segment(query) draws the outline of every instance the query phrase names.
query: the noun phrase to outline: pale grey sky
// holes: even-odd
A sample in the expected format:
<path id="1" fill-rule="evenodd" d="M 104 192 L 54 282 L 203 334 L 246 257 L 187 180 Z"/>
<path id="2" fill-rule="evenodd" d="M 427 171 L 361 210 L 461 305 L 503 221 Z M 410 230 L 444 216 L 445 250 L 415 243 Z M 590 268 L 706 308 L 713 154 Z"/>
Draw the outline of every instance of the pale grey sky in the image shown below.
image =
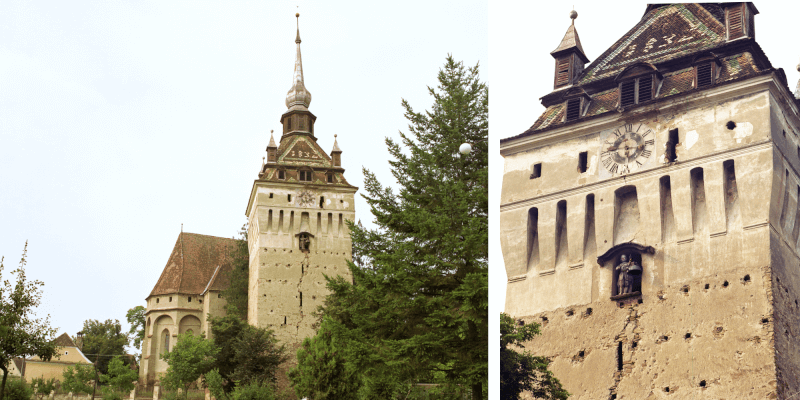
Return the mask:
<path id="1" fill-rule="evenodd" d="M 480 62 L 483 81 L 489 80 L 487 1 L 332 2 L 328 1 L 5 1 L 0 2 L 0 253 L 5 256 L 5 279 L 18 263 L 25 241 L 29 239 L 27 277 L 44 281 L 42 313 L 48 313 L 58 331 L 75 335 L 85 319 L 118 319 L 125 324 L 125 311 L 143 303 L 158 279 L 183 224 L 185 231 L 231 238 L 245 222 L 245 206 L 273 129 L 280 133 L 279 117 L 286 109 L 284 98 L 291 85 L 295 53 L 295 12 L 299 12 L 305 84 L 314 97 L 309 109 L 318 117 L 315 132 L 323 149 L 330 151 L 336 133 L 348 181 L 363 188 L 362 165 L 377 173 L 382 181 L 393 185 L 384 138 L 407 130 L 400 98 L 405 98 L 419 111 L 433 104 L 425 86 L 437 84 L 436 76 L 448 53 L 470 66 Z M 368 225 L 372 218 L 364 201 L 358 196 L 356 216 Z"/>
<path id="2" fill-rule="evenodd" d="M 490 294 L 491 302 L 490 315 L 495 315 L 504 309 L 507 278 L 499 238 L 499 196 L 502 183 L 503 161 L 499 153 L 499 140 L 522 133 L 535 122 L 544 109 L 539 99 L 553 90 L 554 60 L 550 54 L 559 44 L 570 24 L 569 12 L 573 5 L 578 14 L 575 24 L 586 56 L 592 62 L 637 23 L 645 13 L 647 1 L 613 1 L 537 2 L 491 1 L 490 6 L 489 30 L 490 34 L 489 51 L 492 64 L 490 100 L 490 135 L 497 150 L 490 153 L 490 192 Z M 800 50 L 792 33 L 795 29 L 800 3 L 779 1 L 754 2 L 760 13 L 755 17 L 756 39 L 775 68 L 783 68 L 793 92 L 800 76 L 796 68 L 800 59 Z M 511 301 L 525 301 L 525 299 L 511 299 Z"/>

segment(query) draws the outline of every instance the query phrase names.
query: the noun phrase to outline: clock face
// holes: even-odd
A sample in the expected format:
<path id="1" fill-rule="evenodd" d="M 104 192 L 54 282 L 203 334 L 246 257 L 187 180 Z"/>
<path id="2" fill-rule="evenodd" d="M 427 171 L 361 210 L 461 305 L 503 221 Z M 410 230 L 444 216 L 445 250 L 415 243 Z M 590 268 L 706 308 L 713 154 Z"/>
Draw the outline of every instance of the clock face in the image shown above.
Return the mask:
<path id="1" fill-rule="evenodd" d="M 645 124 L 627 124 L 616 129 L 609 134 L 603 142 L 600 154 L 601 165 L 614 176 L 623 175 L 640 170 L 648 161 L 653 156 L 655 145 L 655 132 Z"/>
<path id="2" fill-rule="evenodd" d="M 315 199 L 313 193 L 307 190 L 305 190 L 299 193 L 298 197 L 299 205 L 302 207 L 308 207 L 313 205 Z"/>

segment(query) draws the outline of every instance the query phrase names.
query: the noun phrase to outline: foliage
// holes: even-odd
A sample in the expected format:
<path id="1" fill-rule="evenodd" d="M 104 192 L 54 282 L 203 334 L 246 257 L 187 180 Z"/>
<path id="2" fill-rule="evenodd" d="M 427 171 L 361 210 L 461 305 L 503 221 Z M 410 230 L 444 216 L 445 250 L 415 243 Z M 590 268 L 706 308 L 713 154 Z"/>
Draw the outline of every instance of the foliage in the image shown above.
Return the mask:
<path id="1" fill-rule="evenodd" d="M 522 391 L 530 391 L 535 399 L 563 400 L 568 398 L 569 393 L 562 388 L 560 382 L 547 368 L 550 362 L 548 358 L 534 356 L 527 352 L 519 353 L 508 346 L 522 346 L 524 342 L 529 341 L 535 336 L 540 334 L 539 325 L 535 323 L 522 326 L 516 325 L 514 319 L 502 312 L 500 318 L 500 382 L 501 400 L 518 400 Z"/>
<path id="2" fill-rule="evenodd" d="M 357 394 L 361 386 L 360 377 L 345 360 L 341 339 L 333 334 L 332 330 L 336 328 L 336 322 L 324 316 L 316 336 L 304 339 L 302 346 L 297 353 L 298 365 L 288 373 L 298 398 L 308 397 L 316 400 L 337 399 L 358 399 Z"/>
<path id="3" fill-rule="evenodd" d="M 119 320 L 114 320 L 108 319 L 102 322 L 95 320 L 86 320 L 83 325 L 83 344 L 82 351 L 91 362 L 96 363 L 99 373 L 106 374 L 108 370 L 108 366 L 111 356 L 125 354 L 124 347 L 128 345 L 128 338 L 127 334 L 123 332 Z"/>
<path id="4" fill-rule="evenodd" d="M 62 372 L 62 378 L 61 387 L 63 391 L 76 393 L 92 393 L 94 387 L 88 383 L 96 378 L 94 367 L 93 365 L 77 364 L 74 366 L 69 366 Z"/>
<path id="5" fill-rule="evenodd" d="M 190 333 L 179 334 L 177 342 L 171 351 L 160 355 L 160 357 L 168 363 L 167 371 L 161 381 L 166 388 L 171 389 L 175 389 L 182 388 L 185 394 L 190 385 L 211 369 L 215 357 L 219 350 L 211 340 L 205 339 L 204 335 L 196 336 Z"/>
<path id="6" fill-rule="evenodd" d="M 108 366 L 108 373 L 100 376 L 100 381 L 115 391 L 124 393 L 129 392 L 135 387 L 134 383 L 132 383 L 138 379 L 138 374 L 128 366 L 125 365 L 121 356 L 115 356 L 110 362 Z"/>
<path id="7" fill-rule="evenodd" d="M 54 378 L 51 378 L 46 380 L 42 377 L 41 377 L 31 379 L 31 384 L 35 389 L 35 395 L 40 399 L 50 395 L 50 393 L 56 389 L 56 382 Z"/>
<path id="8" fill-rule="evenodd" d="M 236 241 L 236 245 L 233 250 L 231 255 L 232 263 L 232 268 L 229 287 L 221 292 L 222 297 L 226 299 L 226 314 L 236 316 L 243 320 L 247 319 L 248 302 L 249 258 L 249 249 L 247 241 L 247 224 L 245 223 L 242 227 L 239 233 L 239 237 Z"/>
<path id="9" fill-rule="evenodd" d="M 18 378 L 12 378 L 7 381 L 5 391 L 5 400 L 30 400 L 34 393 L 33 388 L 27 384 L 24 379 Z"/>
<path id="10" fill-rule="evenodd" d="M 127 322 L 131 325 L 128 333 L 133 339 L 133 347 L 138 350 L 141 350 L 141 345 L 144 339 L 145 333 L 145 307 L 140 305 L 128 310 L 126 316 Z"/>
<path id="11" fill-rule="evenodd" d="M 50 327 L 49 314 L 43 319 L 34 317 L 34 310 L 41 302 L 43 282 L 37 280 L 33 281 L 27 281 L 25 269 L 27 254 L 27 243 L 26 241 L 19 267 L 10 273 L 16 276 L 16 283 L 12 284 L 9 279 L 3 280 L 3 258 L 0 258 L 0 313 L 0 365 L 3 375 L 0 385 L 0 400 L 4 400 L 4 393 L 10 366 L 14 358 L 36 356 L 47 361 L 58 354 L 54 341 L 56 329 Z"/>
<path id="12" fill-rule="evenodd" d="M 217 368 L 214 368 L 205 374 L 203 378 L 205 385 L 209 390 L 211 394 L 215 399 L 220 400 L 226 400 L 228 397 L 225 391 L 224 387 L 225 381 Z"/>
<path id="13" fill-rule="evenodd" d="M 250 383 L 241 385 L 237 385 L 230 397 L 231 400 L 276 400 L 275 389 L 272 384 L 263 382 L 252 382 Z"/>
<path id="14" fill-rule="evenodd" d="M 104 387 L 100 390 L 102 390 L 103 400 L 123 400 L 124 396 L 119 392 L 115 390 L 113 388 L 105 387 Z"/>
<path id="15" fill-rule="evenodd" d="M 223 317 L 211 317 L 211 327 L 214 343 L 219 350 L 214 366 L 224 381 L 223 385 L 226 393 L 231 393 L 234 389 L 236 381 L 245 386 L 251 383 L 275 383 L 277 367 L 287 359 L 285 346 L 279 344 L 272 331 L 252 326 L 235 316 L 229 315 Z"/>
<path id="16" fill-rule="evenodd" d="M 327 297 L 322 313 L 339 323 L 342 329 L 334 333 L 346 344 L 346 361 L 365 379 L 362 390 L 381 398 L 390 398 L 407 383 L 426 382 L 471 388 L 473 399 L 482 400 L 488 381 L 488 87 L 478 79 L 478 66 L 467 68 L 449 56 L 438 75 L 439 86 L 428 89 L 435 101 L 430 111 L 418 114 L 403 100 L 410 135 L 401 133 L 403 146 L 386 138 L 394 176 L 401 187 L 397 193 L 381 184 L 373 173 L 365 169 L 365 195 L 378 228 L 373 231 L 350 223 L 355 258 L 363 265 L 350 264 L 352 282 L 341 277 L 327 279 L 332 294 Z M 458 155 L 459 145 L 471 142 L 473 150 L 469 155 Z"/>

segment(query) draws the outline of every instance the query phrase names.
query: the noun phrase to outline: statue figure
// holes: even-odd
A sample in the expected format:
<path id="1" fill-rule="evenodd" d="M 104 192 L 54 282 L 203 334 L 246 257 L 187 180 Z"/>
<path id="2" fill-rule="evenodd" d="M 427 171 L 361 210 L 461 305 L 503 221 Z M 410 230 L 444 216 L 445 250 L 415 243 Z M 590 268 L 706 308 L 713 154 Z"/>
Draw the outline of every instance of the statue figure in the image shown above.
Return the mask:
<path id="1" fill-rule="evenodd" d="M 299 246 L 301 251 L 309 251 L 310 244 L 310 240 L 308 236 L 306 235 L 300 235 L 299 240 Z"/>
<path id="2" fill-rule="evenodd" d="M 617 295 L 627 294 L 632 292 L 633 280 L 633 276 L 629 273 L 631 268 L 636 264 L 632 261 L 628 261 L 628 257 L 626 255 L 622 255 L 620 259 L 621 262 L 615 268 L 616 271 L 618 271 L 618 276 Z"/>

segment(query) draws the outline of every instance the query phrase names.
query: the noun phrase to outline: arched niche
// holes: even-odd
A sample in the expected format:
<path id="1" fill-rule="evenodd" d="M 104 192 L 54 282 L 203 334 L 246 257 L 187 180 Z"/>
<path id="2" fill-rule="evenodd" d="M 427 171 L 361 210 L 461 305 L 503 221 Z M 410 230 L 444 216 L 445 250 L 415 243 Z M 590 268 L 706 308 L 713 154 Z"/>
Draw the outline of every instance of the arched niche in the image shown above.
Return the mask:
<path id="1" fill-rule="evenodd" d="M 597 261 L 600 266 L 609 268 L 612 273 L 611 286 L 610 291 L 612 300 L 618 300 L 631 297 L 636 297 L 641 296 L 642 290 L 642 278 L 647 272 L 647 268 L 652 265 L 652 256 L 656 250 L 651 246 L 647 246 L 632 242 L 627 242 L 614 246 L 598 257 Z"/>
<path id="2" fill-rule="evenodd" d="M 192 333 L 199 333 L 201 328 L 201 323 L 200 319 L 193 315 L 187 315 L 180 319 L 179 328 L 179 334 L 183 334 L 189 331 L 192 331 Z"/>

